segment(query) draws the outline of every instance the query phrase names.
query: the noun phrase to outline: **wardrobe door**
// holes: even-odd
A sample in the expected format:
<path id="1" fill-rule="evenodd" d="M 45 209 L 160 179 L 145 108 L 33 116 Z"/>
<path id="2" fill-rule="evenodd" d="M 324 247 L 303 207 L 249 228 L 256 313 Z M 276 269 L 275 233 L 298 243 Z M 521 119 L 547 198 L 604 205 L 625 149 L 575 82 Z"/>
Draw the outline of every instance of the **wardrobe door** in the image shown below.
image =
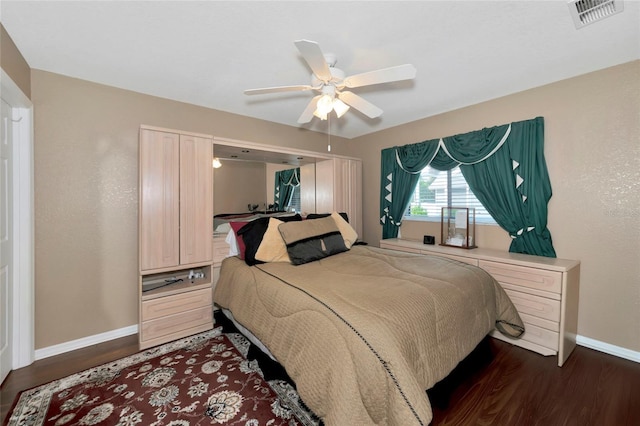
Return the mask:
<path id="1" fill-rule="evenodd" d="M 360 160 L 341 158 L 337 158 L 316 163 L 316 212 L 321 213 L 336 211 L 348 213 L 351 226 L 355 229 L 359 236 L 362 236 L 362 164 Z"/>
<path id="2" fill-rule="evenodd" d="M 140 239 L 139 243 L 141 271 L 177 266 L 179 262 L 179 199 L 180 195 L 179 150 L 179 134 L 142 129 L 140 137 L 140 202 L 139 206 L 140 212 Z"/>
<path id="3" fill-rule="evenodd" d="M 316 203 L 315 213 L 331 213 L 334 209 L 334 160 L 324 160 L 316 163 L 315 167 L 316 173 L 315 204 Z"/>
<path id="4" fill-rule="evenodd" d="M 346 212 L 349 217 L 350 224 L 356 231 L 361 238 L 362 234 L 362 165 L 360 160 L 344 159 L 339 158 L 334 160 L 334 210 L 338 212 Z"/>
<path id="5" fill-rule="evenodd" d="M 180 261 L 182 265 L 211 261 L 213 258 L 212 251 L 213 217 L 213 170 L 212 166 L 213 150 L 213 143 L 212 139 L 188 135 L 180 135 Z"/>

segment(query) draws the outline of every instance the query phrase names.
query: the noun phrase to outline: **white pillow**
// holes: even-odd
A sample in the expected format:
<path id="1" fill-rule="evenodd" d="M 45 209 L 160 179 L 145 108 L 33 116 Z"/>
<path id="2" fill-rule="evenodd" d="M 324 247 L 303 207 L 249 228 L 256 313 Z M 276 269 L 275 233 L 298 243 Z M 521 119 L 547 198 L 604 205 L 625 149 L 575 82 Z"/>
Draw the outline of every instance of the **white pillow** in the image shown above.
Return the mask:
<path id="1" fill-rule="evenodd" d="M 226 237 L 225 241 L 229 246 L 229 251 L 228 256 L 230 257 L 235 256 L 239 254 L 238 244 L 237 243 L 237 239 L 234 231 L 231 229 L 228 233 Z"/>
<path id="2" fill-rule="evenodd" d="M 226 233 L 231 229 L 230 224 L 228 221 L 217 226 L 215 230 L 214 229 L 214 233 L 218 233 L 221 234 Z"/>

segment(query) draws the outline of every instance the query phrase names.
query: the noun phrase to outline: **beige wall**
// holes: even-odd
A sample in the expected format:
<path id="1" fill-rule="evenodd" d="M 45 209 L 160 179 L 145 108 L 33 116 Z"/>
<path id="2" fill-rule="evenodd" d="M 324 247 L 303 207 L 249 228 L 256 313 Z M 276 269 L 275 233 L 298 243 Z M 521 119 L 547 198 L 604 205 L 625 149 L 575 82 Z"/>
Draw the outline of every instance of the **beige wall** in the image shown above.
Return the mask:
<path id="1" fill-rule="evenodd" d="M 2 24 L 0 24 L 0 66 L 29 99 L 31 96 L 31 71 L 29 66 L 9 35 Z"/>
<path id="2" fill-rule="evenodd" d="M 221 137 L 290 147 L 326 153 L 326 136 L 294 127 L 285 126 L 109 87 L 32 69 L 31 93 L 34 106 L 35 138 L 35 345 L 37 349 L 137 324 L 138 235 L 137 224 L 138 182 L 138 128 L 142 124 L 209 134 Z M 337 138 L 332 147 L 336 154 L 341 154 L 343 142 Z"/>
<path id="3" fill-rule="evenodd" d="M 549 226 L 558 257 L 581 260 L 580 310 L 578 331 L 581 336 L 640 352 L 640 181 L 640 60 L 629 63 L 457 110 L 352 140 L 350 155 L 363 159 L 363 182 L 364 240 L 376 246 L 381 236 L 379 217 L 380 153 L 383 148 L 453 135 L 496 125 L 543 116 L 545 120 L 545 155 L 554 194 L 549 204 Z M 498 227 L 478 235 L 479 246 L 507 249 L 510 239 Z M 402 227 L 402 237 L 421 240 L 427 230 L 439 236 L 439 227 L 415 222 Z"/>
<path id="4" fill-rule="evenodd" d="M 511 239 L 509 235 L 501 227 L 490 225 L 476 225 L 476 244 L 484 248 L 488 248 L 502 250 L 508 249 Z M 431 222 L 416 220 L 407 220 L 402 223 L 400 237 L 404 239 L 409 239 L 419 241 L 423 241 L 423 235 L 429 235 L 434 236 L 437 244 L 441 243 L 441 226 L 440 222 Z M 375 243 L 374 245 L 378 245 L 379 237 Z"/>

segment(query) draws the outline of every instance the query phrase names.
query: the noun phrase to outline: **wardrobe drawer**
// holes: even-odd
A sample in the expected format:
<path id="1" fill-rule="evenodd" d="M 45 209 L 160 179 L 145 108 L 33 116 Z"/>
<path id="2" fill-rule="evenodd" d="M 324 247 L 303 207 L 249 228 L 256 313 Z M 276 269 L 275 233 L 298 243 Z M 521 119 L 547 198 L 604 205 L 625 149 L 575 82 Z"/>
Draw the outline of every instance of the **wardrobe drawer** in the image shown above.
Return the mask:
<path id="1" fill-rule="evenodd" d="M 560 301 L 541 297 L 525 293 L 505 289 L 505 291 L 515 306 L 518 312 L 523 313 L 555 322 L 560 322 Z"/>
<path id="2" fill-rule="evenodd" d="M 525 287 L 537 291 L 542 291 L 560 294 L 562 286 L 562 273 L 554 271 L 525 267 L 490 261 L 480 260 L 479 266 L 491 274 L 498 282 Z"/>
<path id="3" fill-rule="evenodd" d="M 175 333 L 184 330 L 208 324 L 213 325 L 213 308 L 210 303 L 208 306 L 173 315 L 166 316 L 148 321 L 143 321 L 141 329 L 141 341 L 146 341 Z"/>
<path id="4" fill-rule="evenodd" d="M 142 308 L 141 316 L 143 321 L 146 321 L 203 307 L 212 305 L 212 292 L 211 288 L 202 289 L 158 298 L 144 301 L 142 303 L 141 310 Z"/>
<path id="5" fill-rule="evenodd" d="M 524 322 L 525 328 L 525 333 L 521 337 L 522 340 L 528 341 L 545 347 L 553 350 L 558 352 L 559 344 L 559 333 L 548 330 L 526 322 Z"/>
<path id="6" fill-rule="evenodd" d="M 217 266 L 221 264 L 222 260 L 229 256 L 230 245 L 226 243 L 225 239 L 218 237 L 213 238 L 213 263 Z"/>

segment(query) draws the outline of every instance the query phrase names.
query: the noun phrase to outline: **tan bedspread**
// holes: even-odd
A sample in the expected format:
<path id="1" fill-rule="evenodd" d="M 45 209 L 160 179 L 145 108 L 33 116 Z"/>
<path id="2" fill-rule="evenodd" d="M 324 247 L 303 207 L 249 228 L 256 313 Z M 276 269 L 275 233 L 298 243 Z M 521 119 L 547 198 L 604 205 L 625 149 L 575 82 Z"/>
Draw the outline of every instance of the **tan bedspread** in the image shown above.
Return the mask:
<path id="1" fill-rule="evenodd" d="M 232 311 L 235 319 L 260 339 L 283 366 L 294 381 L 303 400 L 328 425 L 398 425 L 429 424 L 432 418 L 431 407 L 425 391 L 442 379 L 491 331 L 499 319 L 522 328 L 522 323 L 513 305 L 499 285 L 489 274 L 476 267 L 440 257 L 409 254 L 364 246 L 355 246 L 350 251 L 300 266 L 283 263 L 269 263 L 249 267 L 240 259 L 233 257 L 224 260 L 214 296 L 217 304 Z"/>

